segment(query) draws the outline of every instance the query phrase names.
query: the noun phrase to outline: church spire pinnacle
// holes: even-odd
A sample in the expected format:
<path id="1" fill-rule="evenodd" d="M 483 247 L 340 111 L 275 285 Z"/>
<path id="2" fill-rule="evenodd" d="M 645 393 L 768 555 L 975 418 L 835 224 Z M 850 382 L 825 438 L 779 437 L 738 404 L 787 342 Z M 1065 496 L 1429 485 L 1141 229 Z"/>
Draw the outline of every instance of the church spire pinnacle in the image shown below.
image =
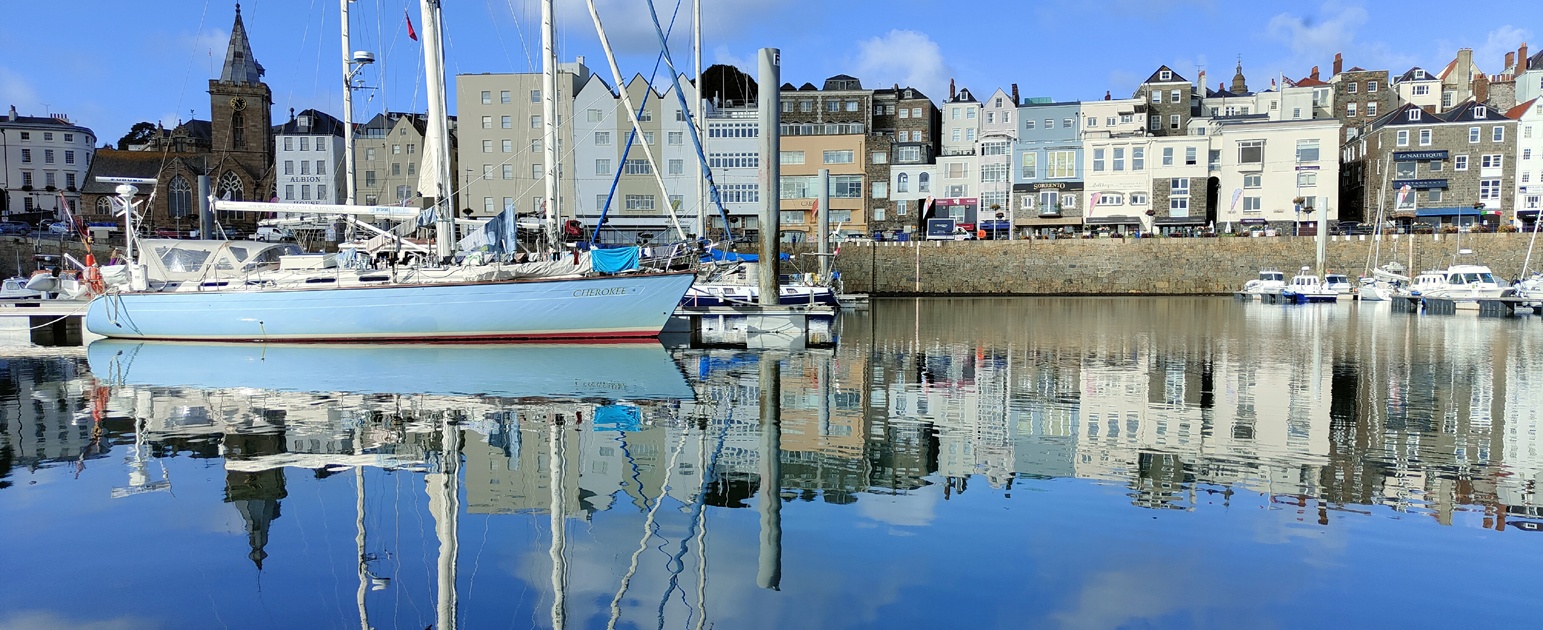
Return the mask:
<path id="1" fill-rule="evenodd" d="M 1239 56 L 1236 68 L 1236 72 L 1233 78 L 1230 91 L 1234 94 L 1244 94 L 1248 92 L 1245 79 L 1243 73 L 1241 62 L 1241 56 Z"/>
<path id="2" fill-rule="evenodd" d="M 255 60 L 240 11 L 240 4 L 236 2 L 234 23 L 220 79 L 221 83 L 258 84 L 265 72 L 264 68 Z"/>

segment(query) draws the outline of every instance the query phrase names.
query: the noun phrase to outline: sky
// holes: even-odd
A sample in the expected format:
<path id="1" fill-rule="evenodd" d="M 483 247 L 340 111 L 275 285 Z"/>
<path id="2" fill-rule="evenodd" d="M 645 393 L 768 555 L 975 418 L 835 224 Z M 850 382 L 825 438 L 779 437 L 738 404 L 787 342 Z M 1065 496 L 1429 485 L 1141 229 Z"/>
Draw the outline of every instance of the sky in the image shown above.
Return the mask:
<path id="1" fill-rule="evenodd" d="M 757 48 L 780 48 L 783 82 L 819 84 L 834 73 L 856 75 L 867 88 L 909 84 L 941 102 L 951 80 L 983 96 L 1017 82 L 1024 97 L 1045 96 L 1060 101 L 1128 97 L 1160 64 L 1195 82 L 1198 68 L 1208 71 L 1207 84 L 1229 81 L 1240 57 L 1251 88 L 1260 90 L 1278 75 L 1301 78 L 1317 64 L 1327 79 L 1335 52 L 1343 52 L 1346 65 L 1401 73 L 1416 65 L 1438 72 L 1463 47 L 1473 48 L 1480 69 L 1499 73 L 1505 54 L 1531 38 L 1534 52 L 1543 46 L 1532 2 L 1505 0 L 1483 4 L 1484 11 L 1453 11 L 1451 3 L 1427 0 L 1316 2 L 1185 0 L 703 0 L 703 62 L 734 64 L 754 75 Z M 14 105 L 22 115 L 64 114 L 95 131 L 99 144 L 115 142 L 134 122 L 208 119 L 207 81 L 219 74 L 235 13 L 230 0 L 63 0 L 59 3 L 7 1 L 5 25 L 0 26 L 0 107 Z M 341 117 L 340 0 L 248 0 L 240 7 L 256 56 L 274 93 L 274 123 L 283 123 L 289 109 L 317 108 Z M 539 71 L 540 0 L 444 0 L 447 73 L 456 74 Z M 425 110 L 421 46 L 407 37 L 406 16 L 422 31 L 418 0 L 358 0 L 351 5 L 352 49 L 372 51 L 380 61 L 362 74 L 369 89 L 355 96 L 355 118 L 362 121 L 382 111 Z M 593 0 L 624 75 L 654 76 L 656 85 L 668 85 L 668 71 L 654 72 L 660 49 L 645 0 Z M 595 29 L 583 0 L 556 0 L 558 56 L 565 61 L 583 55 L 591 69 L 613 84 Z M 678 71 L 693 75 L 689 0 L 682 0 L 669 47 Z M 667 27 L 676 3 L 655 0 L 661 24 Z"/>

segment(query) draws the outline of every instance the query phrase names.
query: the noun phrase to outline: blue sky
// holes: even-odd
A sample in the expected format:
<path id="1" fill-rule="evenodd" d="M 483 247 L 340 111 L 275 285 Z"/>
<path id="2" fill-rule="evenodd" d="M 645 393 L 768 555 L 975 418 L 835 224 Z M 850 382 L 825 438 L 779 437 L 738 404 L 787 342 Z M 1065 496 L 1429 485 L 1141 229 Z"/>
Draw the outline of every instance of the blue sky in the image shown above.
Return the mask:
<path id="1" fill-rule="evenodd" d="M 1415 0 L 1391 2 L 1231 2 L 1224 0 L 954 0 L 704 0 L 704 63 L 732 62 L 753 73 L 756 48 L 781 47 L 784 81 L 801 84 L 839 73 L 856 75 L 868 86 L 913 85 L 940 101 L 951 78 L 983 95 L 1017 82 L 1023 95 L 1072 100 L 1128 96 L 1158 65 L 1167 64 L 1193 81 L 1197 67 L 1207 69 L 1209 85 L 1229 79 L 1240 54 L 1252 88 L 1265 87 L 1278 73 L 1301 78 L 1316 64 L 1328 75 L 1334 52 L 1344 52 L 1346 65 L 1402 71 L 1416 64 L 1437 71 L 1462 47 L 1472 47 L 1481 70 L 1499 72 L 1504 53 L 1537 36 L 1539 25 L 1521 0 L 1485 3 L 1482 11 L 1454 11 L 1452 3 Z M 13 104 L 25 115 L 65 114 L 96 131 L 100 142 L 114 142 L 134 121 L 208 118 L 207 80 L 218 73 L 233 17 L 233 3 L 226 0 L 66 0 L 6 3 L 6 25 L 0 28 L 0 107 Z M 340 115 L 338 0 L 247 0 L 242 7 L 257 59 L 266 67 L 275 98 L 275 123 L 289 110 L 316 107 Z M 539 68 L 539 3 L 535 0 L 446 0 L 447 67 L 451 73 L 518 72 Z M 422 29 L 416 0 L 360 0 L 353 5 L 354 48 L 374 51 L 381 62 L 365 74 L 374 91 L 355 99 L 358 119 L 386 110 L 423 110 L 421 49 L 405 35 L 404 14 L 410 8 L 415 26 Z M 643 0 L 595 0 L 625 75 L 651 73 L 659 49 Z M 609 74 L 583 0 L 558 0 L 560 58 L 580 56 L 609 81 Z M 671 49 L 679 68 L 690 73 L 689 0 L 684 0 Z M 674 3 L 656 0 L 661 21 L 668 22 Z"/>

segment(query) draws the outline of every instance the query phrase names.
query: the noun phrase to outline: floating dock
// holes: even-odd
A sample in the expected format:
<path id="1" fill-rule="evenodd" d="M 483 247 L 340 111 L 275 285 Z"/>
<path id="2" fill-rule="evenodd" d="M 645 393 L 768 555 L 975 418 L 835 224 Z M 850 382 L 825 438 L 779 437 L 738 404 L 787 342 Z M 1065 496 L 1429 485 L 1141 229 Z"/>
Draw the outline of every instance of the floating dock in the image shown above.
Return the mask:
<path id="1" fill-rule="evenodd" d="M 740 347 L 752 349 L 794 349 L 829 346 L 835 343 L 836 309 L 826 306 L 795 305 L 783 306 L 744 305 L 677 310 L 665 327 L 665 334 L 689 334 L 692 345 Z"/>
<path id="2" fill-rule="evenodd" d="M 0 332 L 15 335 L 25 332 L 29 334 L 32 343 L 40 345 L 79 345 L 82 341 L 82 320 L 89 302 L 77 300 L 40 300 L 28 299 L 0 301 Z"/>

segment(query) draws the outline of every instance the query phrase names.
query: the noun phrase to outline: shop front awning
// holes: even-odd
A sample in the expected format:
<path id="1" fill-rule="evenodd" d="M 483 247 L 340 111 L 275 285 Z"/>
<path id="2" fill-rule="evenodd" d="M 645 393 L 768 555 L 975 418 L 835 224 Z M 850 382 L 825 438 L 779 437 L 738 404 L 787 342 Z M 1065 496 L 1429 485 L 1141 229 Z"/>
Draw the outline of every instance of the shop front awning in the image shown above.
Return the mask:
<path id="1" fill-rule="evenodd" d="M 986 220 L 979 222 L 978 229 L 990 231 L 1005 230 L 1010 229 L 1010 222 L 1005 220 Z"/>
<path id="2" fill-rule="evenodd" d="M 1416 217 L 1442 217 L 1465 216 L 1472 216 L 1477 217 L 1485 212 L 1477 209 L 1471 207 L 1451 207 L 1419 208 L 1416 213 Z"/>
<path id="3" fill-rule="evenodd" d="M 1018 227 L 1046 227 L 1069 226 L 1079 226 L 1083 224 L 1083 219 L 1080 217 L 1048 217 L 1042 218 L 1031 217 L 1027 218 L 1015 218 L 1014 225 Z"/>
<path id="4" fill-rule="evenodd" d="M 1153 223 L 1157 226 L 1180 226 L 1203 225 L 1207 222 L 1204 217 L 1157 217 Z"/>
<path id="5" fill-rule="evenodd" d="M 1117 216 L 1097 217 L 1088 217 L 1084 219 L 1084 225 L 1140 225 L 1141 221 L 1138 217 L 1132 216 L 1115 215 Z"/>
<path id="6" fill-rule="evenodd" d="M 1268 220 L 1263 218 L 1244 218 L 1239 221 L 1240 224 L 1247 225 L 1263 225 L 1268 223 Z"/>

